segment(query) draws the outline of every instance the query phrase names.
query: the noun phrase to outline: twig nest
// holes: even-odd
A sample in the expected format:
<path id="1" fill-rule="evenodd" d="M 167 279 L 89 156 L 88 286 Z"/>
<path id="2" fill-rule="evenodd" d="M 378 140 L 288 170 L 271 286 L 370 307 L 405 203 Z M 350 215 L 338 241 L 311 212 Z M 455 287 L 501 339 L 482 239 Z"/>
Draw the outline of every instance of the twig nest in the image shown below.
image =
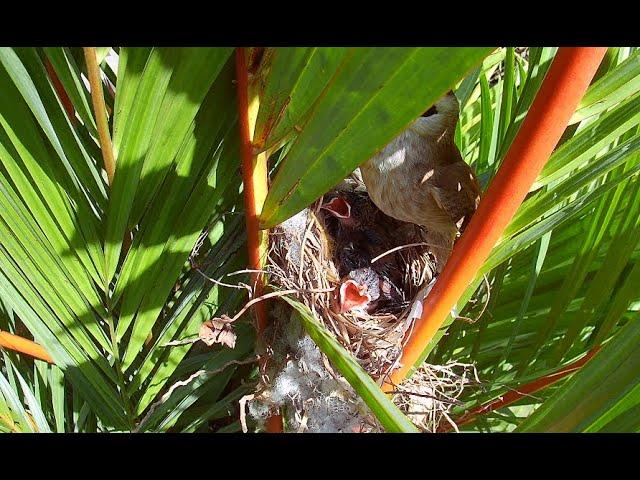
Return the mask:
<path id="1" fill-rule="evenodd" d="M 316 433 L 370 431 L 380 431 L 375 419 L 362 400 L 358 397 L 345 379 L 335 375 L 319 349 L 294 318 L 280 322 L 272 327 L 269 335 L 279 339 L 273 346 L 274 354 L 269 363 L 262 382 L 262 388 L 247 402 L 248 412 L 260 430 L 268 417 L 278 412 L 283 414 L 283 422 L 287 431 Z"/>
<path id="2" fill-rule="evenodd" d="M 334 190 L 309 207 L 270 231 L 270 245 L 267 266 L 271 284 L 283 290 L 297 290 L 298 297 L 380 385 L 398 363 L 405 339 L 419 312 L 417 305 L 426 295 L 437 270 L 425 231 L 417 225 L 400 222 L 385 215 L 371 202 L 358 175 L 352 175 Z M 271 329 L 266 338 L 271 338 L 269 358 L 258 392 L 249 403 L 249 414 L 259 422 L 282 408 L 287 431 L 378 431 L 380 427 L 367 408 L 345 380 L 334 372 L 326 359 L 296 321 L 291 319 L 289 311 L 276 303 L 273 307 Z M 398 397 L 399 404 L 414 406 L 415 402 L 423 402 L 422 410 L 439 412 L 450 406 L 439 398 L 445 394 L 434 385 L 433 374 L 418 376 L 411 387 L 425 390 L 419 401 L 405 393 Z M 421 417 L 417 420 L 428 431 L 433 431 L 432 423 Z M 354 296 L 346 303 L 343 290 Z M 429 413 L 427 419 L 443 417 Z M 356 308 L 361 299 L 362 308 Z M 426 385 L 420 383 L 428 378 Z"/>
<path id="3" fill-rule="evenodd" d="M 466 388 L 471 385 L 480 385 L 474 365 L 452 362 L 445 365 L 436 365 L 424 364 L 410 377 L 397 387 L 393 400 L 411 421 L 424 432 L 435 433 L 443 422 L 450 424 L 457 432 L 457 427 L 449 414 L 453 407 L 462 403 L 458 400 Z"/>
<path id="4" fill-rule="evenodd" d="M 434 260 L 425 242 L 426 234 L 420 226 L 397 221 L 383 214 L 369 199 L 363 184 L 356 173 L 348 178 L 333 191 L 271 231 L 268 264 L 271 283 L 283 289 L 298 290 L 300 299 L 355 357 L 379 384 L 394 366 L 402 349 L 404 338 L 415 320 L 415 316 L 410 315 L 414 301 L 421 288 L 432 280 L 435 269 Z M 337 305 L 341 287 L 357 297 L 358 291 L 365 301 L 370 300 L 369 309 L 352 308 L 341 312 Z M 351 230 L 341 227 L 338 219 L 324 207 L 342 196 L 353 205 L 335 207 L 339 215 L 349 215 L 362 225 Z M 367 292 L 346 283 L 362 286 L 364 276 L 357 277 L 357 272 L 368 269 L 383 280 L 378 284 L 370 284 Z M 373 290 L 374 298 L 363 298 Z"/>

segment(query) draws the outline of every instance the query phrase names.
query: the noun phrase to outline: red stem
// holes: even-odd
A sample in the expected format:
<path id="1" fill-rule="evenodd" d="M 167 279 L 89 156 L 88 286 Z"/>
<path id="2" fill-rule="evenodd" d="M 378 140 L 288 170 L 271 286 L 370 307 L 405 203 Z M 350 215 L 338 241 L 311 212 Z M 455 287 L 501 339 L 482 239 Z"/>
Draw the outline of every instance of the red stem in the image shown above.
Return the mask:
<path id="1" fill-rule="evenodd" d="M 596 346 L 588 352 L 585 356 L 573 363 L 565 366 L 556 372 L 546 375 L 514 389 L 466 413 L 454 421 L 459 426 L 474 422 L 478 416 L 494 411 L 512 404 L 527 396 L 531 395 L 557 382 L 563 378 L 577 371 L 583 366 L 600 350 L 600 346 Z M 447 424 L 440 427 L 438 431 L 445 432 L 453 429 L 452 425 Z"/>
<path id="2" fill-rule="evenodd" d="M 239 114 L 240 140 L 240 149 L 242 164 L 243 188 L 247 236 L 249 268 L 253 270 L 261 270 L 259 225 L 255 199 L 255 187 L 253 181 L 253 176 L 255 164 L 252 149 L 248 113 L 248 75 L 244 48 L 236 48 L 236 57 L 237 91 Z M 267 322 L 265 303 L 261 302 L 253 307 L 257 317 L 258 331 L 262 332 L 266 326 Z M 252 273 L 252 283 L 255 287 L 254 298 L 262 295 L 263 288 L 262 281 L 262 275 L 258 273 Z"/>
<path id="3" fill-rule="evenodd" d="M 464 234 L 455 245 L 451 256 L 423 304 L 423 312 L 405 346 L 401 357 L 402 365 L 392 373 L 391 378 L 382 388 L 386 391 L 394 390 L 394 385 L 400 384 L 412 369 L 445 321 L 455 304 L 474 279 L 507 226 L 553 151 L 606 52 L 607 48 L 577 48 L 561 47 L 558 52 L 524 121 L 499 170 L 482 199 L 478 208 Z"/>
<path id="4" fill-rule="evenodd" d="M 73 126 L 77 121 L 75 114 L 75 110 L 73 105 L 64 87 L 61 82 L 48 58 L 45 57 L 45 67 L 60 100 L 66 112 L 69 119 Z"/>

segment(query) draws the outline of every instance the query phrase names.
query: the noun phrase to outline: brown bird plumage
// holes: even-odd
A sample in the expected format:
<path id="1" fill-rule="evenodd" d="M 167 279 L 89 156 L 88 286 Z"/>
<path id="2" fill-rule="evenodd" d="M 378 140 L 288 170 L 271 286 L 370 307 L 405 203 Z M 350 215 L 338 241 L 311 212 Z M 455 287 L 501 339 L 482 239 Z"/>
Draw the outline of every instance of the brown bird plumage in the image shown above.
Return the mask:
<path id="1" fill-rule="evenodd" d="M 464 161 L 454 141 L 455 128 L 459 113 L 459 104 L 454 94 L 450 91 L 422 116 L 415 121 L 383 149 L 360 167 L 362 177 L 372 201 L 386 214 L 399 220 L 424 226 L 431 240 L 437 247 L 432 249 L 437 261 L 437 271 L 441 270 L 449 255 L 458 232 L 463 230 L 475 211 L 479 200 L 480 189 L 474 173 Z"/>

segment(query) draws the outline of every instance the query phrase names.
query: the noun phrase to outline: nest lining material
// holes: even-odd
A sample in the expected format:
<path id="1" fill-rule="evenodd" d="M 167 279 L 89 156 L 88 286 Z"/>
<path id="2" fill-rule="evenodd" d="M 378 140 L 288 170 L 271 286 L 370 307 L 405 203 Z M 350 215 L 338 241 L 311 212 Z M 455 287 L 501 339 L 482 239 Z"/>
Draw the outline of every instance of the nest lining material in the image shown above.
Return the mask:
<path id="1" fill-rule="evenodd" d="M 264 333 L 272 340 L 269 360 L 262 375 L 261 388 L 247 400 L 248 412 L 255 422 L 258 430 L 262 430 L 267 418 L 278 412 L 282 414 L 285 431 L 301 433 L 372 432 L 382 432 L 383 430 L 364 402 L 354 391 L 345 379 L 334 372 L 326 358 L 310 337 L 305 333 L 301 324 L 295 317 L 287 316 L 287 309 L 281 302 L 274 302 L 270 314 L 280 319 L 268 327 Z"/>
<path id="2" fill-rule="evenodd" d="M 381 384 L 394 366 L 402 349 L 405 336 L 415 320 L 414 298 L 421 288 L 432 280 L 435 267 L 429 248 L 425 243 L 422 228 L 412 224 L 406 224 L 408 236 L 394 238 L 394 243 L 386 246 L 388 250 L 398 249 L 388 254 L 402 267 L 402 285 L 397 285 L 402 294 L 403 301 L 391 307 L 381 308 L 369 314 L 357 311 L 338 314 L 332 306 L 332 292 L 339 286 L 341 278 L 336 260 L 335 241 L 329 233 L 327 214 L 320 209 L 325 199 L 321 199 L 271 231 L 268 264 L 272 282 L 280 288 L 299 290 L 299 298 L 328 329 L 333 332 L 345 348 L 350 351 L 368 373 Z M 351 177 L 336 190 L 364 190 L 356 177 Z"/>
<path id="3" fill-rule="evenodd" d="M 333 307 L 334 293 L 341 280 L 337 263 L 335 241 L 329 233 L 328 218 L 322 208 L 324 197 L 270 231 L 267 268 L 272 285 L 284 290 L 297 290 L 299 298 L 380 385 L 397 365 L 407 333 L 421 312 L 421 301 L 428 293 L 437 267 L 422 228 L 412 224 L 404 224 L 387 250 L 402 267 L 400 291 L 404 300 L 391 307 L 380 308 L 370 313 L 358 312 L 337 313 Z M 270 415 L 282 410 L 286 427 L 292 431 L 329 432 L 349 431 L 372 432 L 383 431 L 372 414 L 346 381 L 332 370 L 327 360 L 307 335 L 296 330 L 292 322 L 301 327 L 279 302 L 274 302 L 271 313 L 272 318 L 267 337 L 272 340 L 267 363 L 259 388 L 248 404 L 249 413 L 259 425 Z M 394 401 L 425 431 L 434 431 L 461 392 L 466 378 L 445 367 L 425 365 L 412 378 L 399 386 Z M 350 190 L 364 191 L 364 187 L 356 172 L 329 195 Z M 457 385 L 454 393 L 448 385 Z M 423 413 L 411 414 L 416 408 Z"/>

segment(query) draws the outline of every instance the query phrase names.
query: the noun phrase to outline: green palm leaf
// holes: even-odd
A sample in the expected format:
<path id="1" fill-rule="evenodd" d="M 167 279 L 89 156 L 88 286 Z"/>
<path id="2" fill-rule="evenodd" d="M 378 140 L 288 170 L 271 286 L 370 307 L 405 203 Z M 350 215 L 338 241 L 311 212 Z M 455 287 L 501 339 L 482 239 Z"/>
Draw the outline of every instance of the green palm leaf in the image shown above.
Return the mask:
<path id="1" fill-rule="evenodd" d="M 102 73 L 116 89 L 104 91 L 117 163 L 114 185 L 106 185 L 81 48 L 32 48 L 0 49 L 0 328 L 25 336 L 24 329 L 53 356 L 55 366 L 3 351 L 0 358 L 0 431 L 201 431 L 205 430 L 238 431 L 236 401 L 253 388 L 255 369 L 249 374 L 236 363 L 249 361 L 255 336 L 247 318 L 238 322 L 236 349 L 166 344 L 195 338 L 203 320 L 234 312 L 246 301 L 244 291 L 213 284 L 190 266 L 191 250 L 200 237 L 204 253 L 197 260 L 204 275 L 217 279 L 246 266 L 234 65 L 231 48 L 99 48 Z M 640 306 L 640 231 L 640 154 L 640 66 L 636 47 L 611 48 L 555 152 L 477 277 L 459 301 L 455 310 L 475 324 L 451 318 L 422 353 L 432 364 L 450 361 L 474 363 L 484 387 L 465 391 L 453 417 L 572 362 L 597 345 L 605 345 L 580 373 L 462 427 L 470 431 L 638 431 L 637 319 Z M 266 48 L 262 68 L 253 72 L 251 89 L 260 95 L 253 151 L 268 151 L 274 160 L 270 191 L 261 216 L 262 226 L 273 226 L 310 204 L 373 154 L 450 88 L 455 91 L 462 108 L 455 138 L 466 161 L 473 165 L 484 188 L 488 185 L 514 139 L 558 48 L 454 48 L 308 48 Z M 412 425 L 304 307 L 288 299 L 312 337 L 389 431 L 415 431 Z M 49 60 L 75 109 L 77 118 L 70 121 L 44 66 Z M 207 372 L 171 392 L 198 371 Z"/>
<path id="2" fill-rule="evenodd" d="M 640 360 L 640 323 L 636 317 L 635 321 L 629 321 L 609 343 L 576 375 L 519 427 L 519 431 L 546 431 L 550 432 L 587 431 L 595 431 L 606 430 L 609 423 L 640 404 L 640 372 L 637 367 Z M 637 430 L 637 422 L 632 421 L 625 425 L 617 424 L 624 430 Z"/>
<path id="3" fill-rule="evenodd" d="M 408 124 L 435 102 L 491 50 L 484 48 L 455 49 L 439 48 L 381 48 L 361 48 L 348 50 L 332 78 L 316 101 L 286 157 L 282 162 L 269 191 L 260 217 L 262 228 L 269 228 L 280 223 L 307 206 L 337 183 L 386 144 Z M 325 82 L 325 77 L 319 76 L 318 81 Z"/>

